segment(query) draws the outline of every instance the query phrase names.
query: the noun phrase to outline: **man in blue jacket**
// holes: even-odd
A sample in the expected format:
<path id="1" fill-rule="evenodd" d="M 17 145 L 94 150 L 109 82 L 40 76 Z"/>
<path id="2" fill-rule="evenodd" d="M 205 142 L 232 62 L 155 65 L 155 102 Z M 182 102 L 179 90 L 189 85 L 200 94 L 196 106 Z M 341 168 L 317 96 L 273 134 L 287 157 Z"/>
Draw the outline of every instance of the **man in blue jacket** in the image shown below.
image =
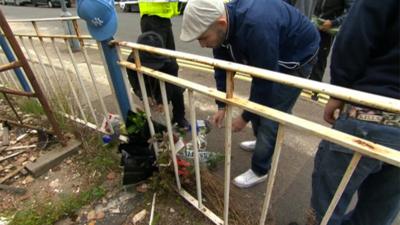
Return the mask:
<path id="1" fill-rule="evenodd" d="M 398 10 L 400 5 L 398 0 L 361 0 L 355 2 L 337 37 L 332 53 L 331 76 L 331 83 L 340 86 L 393 98 L 400 99 L 400 16 Z M 356 168 L 328 223 L 330 225 L 391 225 L 400 210 L 400 168 L 368 157 L 363 157 Z M 339 99 L 331 98 L 325 108 L 324 119 L 333 125 L 336 129 L 400 151 L 400 114 L 346 103 Z M 326 212 L 347 167 L 353 155 L 351 150 L 326 141 L 322 141 L 316 154 L 313 175 L 311 205 L 315 212 L 316 224 L 319 224 Z M 344 216 L 352 197 L 357 192 L 358 200 L 354 209 L 348 216 Z M 335 110 L 342 110 L 339 118 L 334 118 Z"/>
<path id="2" fill-rule="evenodd" d="M 309 77 L 312 69 L 312 65 L 318 50 L 319 38 L 317 30 L 308 19 L 292 6 L 281 0 L 234 0 L 225 5 L 222 0 L 189 0 L 183 18 L 181 38 L 184 41 L 192 41 L 197 39 L 202 47 L 213 48 L 214 58 L 227 60 L 302 77 Z M 250 120 L 252 124 L 254 133 L 257 138 L 255 145 L 251 168 L 234 179 L 234 184 L 242 188 L 250 187 L 265 180 L 269 171 L 277 133 L 277 123 L 245 111 L 238 117 L 233 120 L 233 132 L 241 131 Z M 257 78 L 253 78 L 251 88 L 250 97 L 251 101 L 283 111 L 290 112 L 300 92 L 299 89 Z M 215 69 L 216 88 L 221 91 L 226 91 L 226 74 L 225 70 Z M 220 127 L 223 121 L 225 113 L 224 105 L 218 101 L 218 111 L 213 118 L 214 122 Z"/>

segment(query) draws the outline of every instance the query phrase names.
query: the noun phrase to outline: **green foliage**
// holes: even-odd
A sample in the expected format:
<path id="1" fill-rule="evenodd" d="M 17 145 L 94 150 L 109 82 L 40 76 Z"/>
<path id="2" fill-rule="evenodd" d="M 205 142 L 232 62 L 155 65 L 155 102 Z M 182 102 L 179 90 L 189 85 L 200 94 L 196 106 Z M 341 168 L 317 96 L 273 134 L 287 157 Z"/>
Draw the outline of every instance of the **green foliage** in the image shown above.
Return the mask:
<path id="1" fill-rule="evenodd" d="M 152 225 L 156 225 L 159 224 L 160 219 L 160 215 L 158 213 L 154 213 L 153 222 L 152 220 Z"/>
<path id="2" fill-rule="evenodd" d="M 128 134 L 137 134 L 142 130 L 146 123 L 146 117 L 144 112 L 139 112 L 134 115 L 129 115 L 127 119 L 131 122 L 130 126 L 127 127 L 126 130 Z"/>
<path id="3" fill-rule="evenodd" d="M 20 101 L 20 107 L 21 111 L 26 113 L 31 114 L 38 116 L 40 116 L 44 114 L 44 111 L 40 103 L 35 99 L 24 99 Z"/>
<path id="4" fill-rule="evenodd" d="M 64 217 L 73 215 L 83 206 L 95 200 L 99 199 L 105 195 L 105 190 L 101 187 L 95 187 L 85 192 L 83 192 L 78 195 L 70 195 L 63 197 L 61 201 L 57 203 L 47 202 L 39 203 L 36 205 L 34 205 L 28 209 L 17 212 L 13 219 L 8 225 L 49 225 L 53 224 L 60 219 Z"/>
<path id="5" fill-rule="evenodd" d="M 212 171 L 213 170 L 215 170 L 220 162 L 224 161 L 225 158 L 223 154 L 217 153 L 213 154 L 212 153 L 206 163 L 208 169 Z"/>

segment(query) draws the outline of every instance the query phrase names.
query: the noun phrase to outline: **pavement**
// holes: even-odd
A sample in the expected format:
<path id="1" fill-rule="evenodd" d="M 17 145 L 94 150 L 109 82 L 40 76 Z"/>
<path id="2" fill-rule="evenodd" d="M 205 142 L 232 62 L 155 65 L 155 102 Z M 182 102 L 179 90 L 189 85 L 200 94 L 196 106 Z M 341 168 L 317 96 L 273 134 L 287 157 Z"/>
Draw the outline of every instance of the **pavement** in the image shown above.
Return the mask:
<path id="1" fill-rule="evenodd" d="M 313 167 L 313 159 L 320 139 L 298 130 L 288 128 L 285 134 L 284 143 L 277 173 L 276 183 L 274 187 L 272 199 L 272 214 L 277 225 L 285 225 L 294 221 L 305 224 L 305 217 L 309 204 L 311 192 L 311 175 Z M 248 169 L 250 165 L 251 153 L 240 150 L 238 145 L 241 141 L 253 139 L 251 127 L 247 126 L 243 132 L 233 134 L 232 141 L 232 165 L 231 174 L 233 178 Z M 240 195 L 241 207 L 247 210 L 249 214 L 259 217 L 266 187 L 265 183 L 249 189 L 240 190 L 232 186 Z M 35 8 L 29 6 L 23 7 L 0 6 L 8 19 L 29 18 L 56 17 L 60 15 L 60 9 L 51 9 L 43 7 Z M 119 28 L 115 39 L 132 41 L 136 40 L 139 33 L 139 15 L 135 13 L 118 13 L 119 21 Z M 303 98 L 299 98 L 293 110 L 294 115 L 328 126 L 322 119 L 323 107 L 319 104 Z M 198 43 L 183 43 L 178 38 L 181 21 L 181 16 L 172 20 L 177 50 L 211 57 L 211 50 L 199 48 Z M 205 119 L 217 110 L 213 100 L 195 93 L 197 103 L 197 115 L 198 119 Z M 212 76 L 199 72 L 189 71 L 183 68 L 180 72 L 180 77 L 212 87 L 215 85 Z M 213 128 L 207 139 L 209 151 L 223 152 L 224 130 Z M 248 96 L 249 83 L 238 81 L 235 85 L 235 94 L 244 97 Z M 114 98 L 104 92 L 103 97 L 107 104 L 113 105 Z M 222 164 L 214 175 L 223 179 L 224 170 Z M 83 33 L 87 33 L 85 26 L 81 22 Z M 234 114 L 239 116 L 240 110 L 235 108 Z M 50 23 L 44 23 L 40 26 L 51 27 Z M 73 15 L 76 15 L 75 9 L 70 9 Z M 325 75 L 324 82 L 330 79 Z M 398 220 L 395 224 L 399 225 Z"/>

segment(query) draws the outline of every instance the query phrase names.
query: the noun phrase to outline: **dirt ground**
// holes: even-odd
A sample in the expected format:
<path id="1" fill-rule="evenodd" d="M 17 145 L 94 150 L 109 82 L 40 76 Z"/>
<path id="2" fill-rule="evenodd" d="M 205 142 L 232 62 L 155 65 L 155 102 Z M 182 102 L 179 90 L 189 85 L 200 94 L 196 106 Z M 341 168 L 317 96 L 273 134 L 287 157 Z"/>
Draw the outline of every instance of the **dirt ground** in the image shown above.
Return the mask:
<path id="1" fill-rule="evenodd" d="M 73 212 L 60 217 L 56 225 L 83 224 L 125 225 L 134 224 L 148 224 L 151 210 L 154 191 L 149 182 L 137 186 L 123 187 L 121 183 L 121 170 L 118 166 L 119 158 L 116 147 L 106 149 L 106 154 L 113 155 L 112 167 L 106 170 L 95 170 L 87 165 L 87 158 L 91 156 L 93 149 L 83 144 L 76 155 L 69 157 L 40 177 L 35 178 L 24 169 L 3 183 L 7 185 L 24 191 L 24 193 L 0 190 L 0 196 L 2 200 L 0 204 L 0 224 L 6 224 L 4 218 L 8 218 L 16 213 L 45 205 L 54 208 L 68 196 L 78 196 L 94 186 L 97 182 L 104 190 L 103 196 Z M 173 190 L 156 197 L 153 224 L 186 224 L 191 225 L 206 224 L 213 224 Z M 4 160 L 0 164 L 0 180 L 30 162 L 34 162 L 42 155 L 62 147 L 59 143 L 52 139 L 45 148 L 34 147 L 14 157 Z M 9 147 L 16 147 L 40 143 L 37 133 L 29 133 L 29 129 L 11 126 L 10 135 L 10 140 L 14 141 L 23 134 L 27 133 L 26 137 Z M 1 103 L 0 112 L 6 118 L 14 119 L 10 108 L 0 98 Z M 40 117 L 30 115 L 31 125 L 45 124 Z M 139 222 L 133 223 L 133 218 L 144 209 L 146 213 Z M 0 159 L 4 158 L 12 154 L 12 151 L 6 151 L 4 147 Z M 13 223 L 22 225 L 31 224 L 37 224 L 30 221 Z M 73 134 L 68 134 L 68 138 L 72 138 Z M 90 129 L 82 132 L 90 132 Z"/>

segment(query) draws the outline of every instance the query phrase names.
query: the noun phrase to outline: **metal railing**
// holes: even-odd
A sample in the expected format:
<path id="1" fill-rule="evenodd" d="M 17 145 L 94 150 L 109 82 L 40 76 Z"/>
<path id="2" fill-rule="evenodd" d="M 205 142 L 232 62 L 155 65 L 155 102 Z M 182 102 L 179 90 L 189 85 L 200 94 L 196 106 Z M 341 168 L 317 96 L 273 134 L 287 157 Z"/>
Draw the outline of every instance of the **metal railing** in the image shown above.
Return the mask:
<path id="1" fill-rule="evenodd" d="M 151 76 L 159 80 L 163 98 L 164 108 L 168 103 L 166 99 L 165 82 L 188 89 L 191 127 L 195 127 L 196 115 L 195 110 L 196 104 L 192 94 L 196 92 L 226 103 L 225 136 L 224 146 L 225 150 L 224 212 L 223 219 L 219 218 L 202 204 L 202 196 L 200 180 L 199 155 L 197 145 L 194 143 L 194 153 L 197 199 L 192 196 L 182 188 L 175 156 L 177 152 L 174 145 L 170 144 L 175 171 L 177 186 L 181 195 L 190 202 L 216 224 L 228 224 L 229 210 L 230 173 L 231 169 L 232 115 L 232 107 L 235 106 L 279 123 L 276 145 L 268 178 L 265 197 L 260 221 L 261 225 L 265 223 L 269 207 L 283 141 L 285 129 L 290 128 L 299 129 L 321 138 L 353 150 L 355 153 L 321 224 L 326 225 L 358 163 L 362 156 L 368 156 L 396 166 L 400 168 L 400 152 L 350 135 L 292 115 L 252 102 L 234 95 L 234 76 L 237 72 L 303 89 L 307 89 L 317 92 L 322 92 L 343 100 L 392 112 L 400 113 L 400 101 L 398 100 L 349 89 L 322 83 L 262 69 L 185 53 L 151 47 L 134 43 L 119 41 L 112 41 L 112 44 L 122 47 L 130 47 L 135 53 L 135 63 L 130 63 L 122 60 L 118 62 L 122 67 L 136 70 L 138 74 L 146 111 L 149 121 L 149 126 L 152 127 L 150 110 L 147 99 L 146 90 L 143 79 L 143 75 Z M 176 77 L 142 66 L 139 57 L 139 51 L 143 51 L 189 61 L 227 70 L 226 94 L 209 87 Z M 173 143 L 169 114 L 165 113 L 170 142 Z M 197 143 L 196 129 L 192 129 L 192 142 Z"/>
<path id="2" fill-rule="evenodd" d="M 45 94 L 55 108 L 65 116 L 90 127 L 99 130 L 101 126 L 101 121 L 104 117 L 107 121 L 109 112 L 120 113 L 114 105 L 105 105 L 104 96 L 114 96 L 112 87 L 109 77 L 107 77 L 107 70 L 104 66 L 99 44 L 89 36 L 80 34 L 78 23 L 78 17 L 63 18 L 28 19 L 20 20 L 7 20 L 10 24 L 16 26 L 22 26 L 27 30 L 33 31 L 33 33 L 16 33 L 19 43 L 35 74 L 42 89 L 45 90 Z M 63 35 L 57 28 L 64 26 L 66 21 L 71 21 L 74 26 L 76 35 Z M 5 85 L 11 85 L 15 87 L 20 87 L 12 71 L 4 79 L 0 80 Z M 40 28 L 41 23 L 47 22 L 58 23 L 53 27 L 57 30 L 44 33 Z M 81 47 L 80 52 L 73 52 L 70 40 L 79 40 Z M 0 56 L 1 61 L 7 60 L 3 56 Z M 114 98 L 111 102 L 112 103 L 116 102 Z M 91 57 L 89 57 L 88 51 L 90 51 Z M 97 62 L 93 62 L 93 56 Z M 103 80 L 102 84 L 97 80 Z M 99 104 L 94 105 L 95 101 Z"/>
<path id="3" fill-rule="evenodd" d="M 144 76 L 150 76 L 159 79 L 171 153 L 173 162 L 176 184 L 180 195 L 216 224 L 228 224 L 229 213 L 232 128 L 232 110 L 234 106 L 280 123 L 274 153 L 266 187 L 266 192 L 259 224 L 265 224 L 275 180 L 281 152 L 284 134 L 287 128 L 294 128 L 353 150 L 355 153 L 339 187 L 321 224 L 326 224 L 332 213 L 361 157 L 366 156 L 377 159 L 400 168 L 400 152 L 338 131 L 310 121 L 244 99 L 235 95 L 234 90 L 234 74 L 241 74 L 244 79 L 249 80 L 249 76 L 265 79 L 290 86 L 322 93 L 347 101 L 393 112 L 400 113 L 400 100 L 393 99 L 335 86 L 262 69 L 191 54 L 156 48 L 128 42 L 112 41 L 110 45 L 116 47 L 119 54 L 118 62 L 124 75 L 126 90 L 130 90 L 127 80 L 126 68 L 137 71 L 142 94 L 144 107 L 152 136 L 155 132 L 147 92 L 144 83 Z M 95 129 L 99 129 L 98 112 L 106 118 L 109 111 L 98 88 L 98 73 L 94 73 L 93 67 L 96 63 L 104 71 L 101 75 L 107 77 L 107 84 L 111 89 L 110 94 L 115 100 L 115 91 L 106 68 L 102 66 L 105 62 L 98 63 L 93 57 L 98 57 L 104 60 L 101 53 L 101 45 L 95 42 L 88 36 L 80 35 L 77 23 L 78 17 L 59 18 L 28 20 L 14 20 L 9 23 L 31 23 L 36 33 L 31 34 L 17 34 L 26 55 L 30 60 L 31 64 L 43 87 L 49 87 L 47 95 L 57 103 L 57 90 L 65 91 L 63 96 L 67 96 L 68 102 L 67 107 L 60 108 L 64 114 L 73 119 Z M 193 143 L 196 181 L 196 198 L 182 187 L 176 159 L 177 151 L 174 146 L 171 120 L 168 105 L 165 83 L 169 83 L 184 88 L 188 90 L 189 109 L 191 126 L 196 127 L 196 100 L 193 94 L 198 93 L 226 103 L 226 111 L 224 145 L 225 152 L 224 205 L 223 217 L 221 218 L 205 206 L 202 201 L 202 189 L 198 146 Z M 180 62 L 184 62 L 189 69 L 209 70 L 211 68 L 221 68 L 227 71 L 227 83 L 226 93 L 217 90 L 191 81 L 176 77 L 142 66 L 139 55 L 140 50 L 175 58 Z M 39 32 L 36 23 L 48 21 L 63 21 L 72 19 L 77 35 L 44 34 Z M 73 53 L 67 40 L 77 38 L 81 42 L 82 52 Z M 135 53 L 135 63 L 129 63 L 122 54 L 127 48 Z M 0 82 L 10 85 L 18 85 L 17 81 L 10 74 Z M 191 129 L 192 142 L 197 143 L 197 129 Z M 78 66 L 80 61 L 87 69 L 87 73 L 82 76 L 82 69 Z M 90 96 L 87 85 L 92 84 L 95 96 Z M 100 107 L 95 108 L 91 102 L 100 100 Z M 53 53 L 49 54 L 50 50 L 46 50 L 46 45 L 50 45 Z M 53 76 L 61 79 L 53 83 Z M 87 77 L 89 81 L 83 81 L 82 77 Z M 131 108 L 134 102 L 130 98 Z M 89 58 L 88 50 L 92 53 Z M 55 59 L 49 55 L 56 55 Z M 81 99 L 87 100 L 84 104 Z M 76 56 L 80 55 L 79 61 Z"/>

